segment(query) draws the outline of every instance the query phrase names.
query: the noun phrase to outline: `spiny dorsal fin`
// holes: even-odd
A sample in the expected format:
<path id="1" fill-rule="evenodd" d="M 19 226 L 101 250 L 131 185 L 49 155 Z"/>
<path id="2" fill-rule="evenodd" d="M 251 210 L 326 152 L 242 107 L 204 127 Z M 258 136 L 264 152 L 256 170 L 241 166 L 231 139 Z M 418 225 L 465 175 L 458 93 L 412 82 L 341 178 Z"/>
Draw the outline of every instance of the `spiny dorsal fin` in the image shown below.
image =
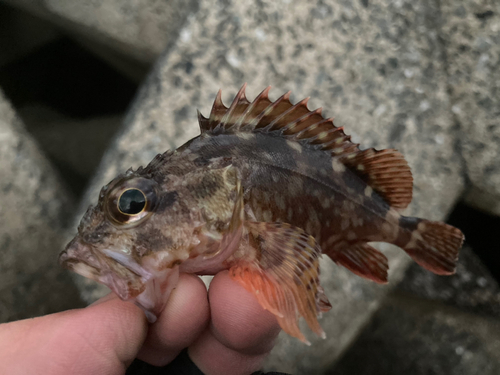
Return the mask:
<path id="1" fill-rule="evenodd" d="M 327 150 L 348 143 L 347 151 L 359 150 L 356 144 L 348 142 L 350 138 L 345 135 L 342 128 L 334 127 L 332 118 L 326 119 L 321 115 L 321 109 L 310 111 L 307 107 L 308 97 L 295 105 L 290 102 L 290 92 L 286 93 L 273 102 L 269 99 L 270 86 L 260 93 L 253 102 L 249 102 L 245 94 L 246 84 L 244 84 L 235 97 L 229 108 L 224 105 L 221 98 L 221 91 L 218 92 L 208 119 L 198 113 L 201 133 L 212 132 L 234 133 L 239 131 L 252 132 L 266 132 L 277 131 L 289 139 L 300 141 L 305 140 L 308 144 L 317 146 L 317 148 Z"/>
<path id="2" fill-rule="evenodd" d="M 199 123 L 201 132 L 213 131 L 217 129 L 224 132 L 235 131 L 239 129 L 232 129 L 237 121 L 242 117 L 243 113 L 251 103 L 247 99 L 245 94 L 246 82 L 239 91 L 229 108 L 225 107 L 221 98 L 221 90 L 218 92 L 211 111 L 210 116 L 208 119 L 204 117 L 198 112 Z"/>
<path id="3" fill-rule="evenodd" d="M 342 127 L 334 127 L 333 118 L 324 118 L 321 113 L 321 108 L 311 111 L 307 107 L 308 97 L 294 105 L 290 101 L 290 91 L 273 102 L 269 98 L 270 87 L 266 88 L 250 103 L 245 94 L 246 84 L 244 84 L 235 97 L 229 108 L 223 105 L 220 89 L 217 95 L 208 119 L 199 114 L 199 120 L 201 132 L 214 134 L 244 132 L 277 133 L 289 140 L 298 142 L 304 146 L 327 152 L 361 178 L 393 207 L 401 209 L 406 207 L 412 199 L 412 189 L 413 181 L 410 169 L 403 156 L 398 152 L 392 149 L 379 151 L 372 149 L 361 151 L 358 144 L 351 142 L 350 137 L 345 134 Z"/>

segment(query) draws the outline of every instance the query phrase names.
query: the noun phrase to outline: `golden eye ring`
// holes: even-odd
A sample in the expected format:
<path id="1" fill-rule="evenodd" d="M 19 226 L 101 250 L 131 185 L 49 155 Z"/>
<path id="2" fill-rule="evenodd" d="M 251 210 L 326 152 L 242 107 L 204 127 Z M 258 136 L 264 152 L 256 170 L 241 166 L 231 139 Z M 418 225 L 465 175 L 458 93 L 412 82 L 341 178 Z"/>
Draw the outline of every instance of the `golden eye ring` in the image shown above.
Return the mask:
<path id="1" fill-rule="evenodd" d="M 112 186 L 103 201 L 104 210 L 112 223 L 120 228 L 138 225 L 146 220 L 153 212 L 157 203 L 157 186 L 155 181 L 141 177 L 133 177 L 116 181 Z"/>

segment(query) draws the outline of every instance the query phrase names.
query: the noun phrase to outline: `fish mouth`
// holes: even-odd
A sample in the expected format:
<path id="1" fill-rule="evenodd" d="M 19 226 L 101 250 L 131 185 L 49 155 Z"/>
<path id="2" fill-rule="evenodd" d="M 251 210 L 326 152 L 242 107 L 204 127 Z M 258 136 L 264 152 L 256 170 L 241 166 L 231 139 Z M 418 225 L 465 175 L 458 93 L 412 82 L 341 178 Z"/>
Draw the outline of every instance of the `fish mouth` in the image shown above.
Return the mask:
<path id="1" fill-rule="evenodd" d="M 83 276 L 97 281 L 102 269 L 102 263 L 93 253 L 91 247 L 85 244 L 77 237 L 69 243 L 59 256 L 59 262 L 62 267 L 73 271 Z"/>
<path id="2" fill-rule="evenodd" d="M 68 244 L 59 257 L 59 262 L 61 266 L 92 280 L 103 284 L 107 286 L 117 294 L 122 300 L 127 300 L 137 296 L 144 291 L 147 282 L 152 276 L 152 275 L 124 253 L 111 249 L 107 249 L 103 251 L 98 251 L 91 245 L 84 242 L 77 236 Z"/>

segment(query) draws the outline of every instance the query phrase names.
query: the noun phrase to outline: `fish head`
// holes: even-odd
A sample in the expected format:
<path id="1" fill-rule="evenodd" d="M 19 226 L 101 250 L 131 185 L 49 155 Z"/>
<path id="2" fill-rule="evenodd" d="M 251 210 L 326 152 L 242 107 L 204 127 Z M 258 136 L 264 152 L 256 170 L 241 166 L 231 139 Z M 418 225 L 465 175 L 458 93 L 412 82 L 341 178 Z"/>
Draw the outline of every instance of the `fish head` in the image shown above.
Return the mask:
<path id="1" fill-rule="evenodd" d="M 102 189 L 96 206 L 89 207 L 82 219 L 78 228 L 78 233 L 62 252 L 59 259 L 62 266 L 107 286 L 123 300 L 133 300 L 148 313 L 156 315 L 160 312 L 177 280 L 179 264 L 189 257 L 189 250 L 197 239 L 194 233 L 200 225 L 197 219 L 197 211 L 189 209 L 187 204 L 180 198 L 174 180 L 160 184 L 153 178 L 129 171 L 125 175 L 120 175 Z"/>

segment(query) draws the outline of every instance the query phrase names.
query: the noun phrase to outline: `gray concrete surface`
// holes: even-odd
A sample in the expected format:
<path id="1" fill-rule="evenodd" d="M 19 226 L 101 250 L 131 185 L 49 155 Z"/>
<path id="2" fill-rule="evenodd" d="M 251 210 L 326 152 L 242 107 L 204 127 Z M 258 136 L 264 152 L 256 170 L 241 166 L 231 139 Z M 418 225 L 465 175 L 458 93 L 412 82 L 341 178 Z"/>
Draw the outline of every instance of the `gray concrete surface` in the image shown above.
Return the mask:
<path id="1" fill-rule="evenodd" d="M 0 55 L 0 68 L 10 63 L 27 55 L 44 44 L 53 40 L 58 37 L 57 29 L 49 23 L 25 12 L 19 12 L 15 9 L 3 4 L 0 0 L 0 45 L 3 46 Z"/>
<path id="2" fill-rule="evenodd" d="M 100 170 L 81 205 L 80 212 L 97 198 L 98 190 L 118 173 L 134 166 L 144 165 L 157 153 L 176 147 L 198 134 L 195 108 L 208 114 L 217 89 L 223 88 L 223 99 L 228 102 L 243 82 L 249 82 L 248 95 L 251 99 L 268 84 L 275 86 L 271 94 L 275 98 L 291 88 L 295 101 L 311 95 L 310 108 L 324 106 L 326 116 L 335 115 L 337 125 L 341 126 L 365 147 L 396 147 L 405 154 L 415 176 L 414 202 L 408 212 L 432 219 L 443 218 L 460 194 L 464 186 L 461 161 L 454 147 L 457 135 L 450 113 L 451 107 L 447 92 L 444 51 L 437 32 L 442 22 L 440 10 L 433 1 L 365 2 L 306 3 L 302 2 L 228 2 L 208 1 L 200 3 L 200 8 L 179 33 L 179 38 L 161 57 L 142 88 L 125 121 L 124 129 L 104 158 Z M 332 364 L 349 345 L 379 306 L 382 299 L 401 277 L 409 259 L 399 250 L 386 248 L 392 270 L 389 286 L 379 286 L 361 279 L 327 261 L 323 263 L 322 281 L 334 308 L 321 320 L 329 338 L 325 341 L 312 338 L 313 345 L 308 347 L 283 335 L 268 360 L 267 368 L 299 374 L 319 373 Z M 103 289 L 81 279 L 80 286 L 85 300 L 90 301 L 105 293 Z"/>
<path id="3" fill-rule="evenodd" d="M 0 90 L 0 259 L 0 322 L 8 321 L 40 315 L 82 305 L 79 294 L 68 273 L 57 266 L 57 255 L 62 245 L 62 235 L 74 208 L 73 202 L 44 156 L 40 152 L 32 139 L 23 128 L 19 119 Z"/>
<path id="4" fill-rule="evenodd" d="M 411 265 L 406 272 L 403 280 L 380 309 L 349 350 L 331 370 L 331 374 L 370 374 L 377 373 L 390 375 L 403 373 L 412 375 L 425 374 L 496 374 L 500 368 L 500 361 L 496 353 L 500 344 L 500 286 L 469 246 L 465 246 L 461 253 L 456 274 L 449 277 L 438 276 L 428 272 L 415 265 Z"/>
<path id="5" fill-rule="evenodd" d="M 440 2 L 444 20 L 441 29 L 442 41 L 447 57 L 448 84 L 454 119 L 462 135 L 458 140 L 457 145 L 461 150 L 465 163 L 467 174 L 474 188 L 468 196 L 468 202 L 490 213 L 500 215 L 500 159 L 498 152 L 500 141 L 500 103 L 499 99 L 500 87 L 500 2 L 488 0 L 476 0 L 460 1 L 446 0 Z"/>
<path id="6" fill-rule="evenodd" d="M 372 321 L 347 354 L 328 374 L 342 375 L 353 374 L 365 375 L 377 374 L 394 375 L 398 374 L 427 375 L 440 375 L 444 374 L 465 375 L 475 374 L 496 375 L 500 368 L 500 322 L 496 319 L 466 313 L 440 304 L 401 295 L 393 295 L 375 315 Z"/>
<path id="7" fill-rule="evenodd" d="M 422 298 L 441 302 L 471 313 L 490 316 L 497 319 L 500 315 L 500 287 L 486 267 L 477 257 L 469 246 L 465 246 L 461 252 L 456 274 L 449 277 L 438 276 L 424 270 L 416 265 L 411 265 L 408 269 L 402 282 L 398 285 L 397 289 L 403 292 L 410 293 Z"/>
<path id="8" fill-rule="evenodd" d="M 78 36 L 83 36 L 108 47 L 125 54 L 141 62 L 149 63 L 156 59 L 169 43 L 173 43 L 177 39 L 179 29 L 185 22 L 188 16 L 197 9 L 197 0 L 172 0 L 168 1 L 156 0 L 137 1 L 133 0 L 110 0 L 96 1 L 90 0 L 78 1 L 56 0 L 0 0 L 7 4 L 25 9 L 54 23 L 69 32 Z"/>
<path id="9" fill-rule="evenodd" d="M 70 118 L 46 106 L 39 105 L 23 106 L 19 113 L 27 125 L 31 124 L 29 131 L 47 155 L 61 170 L 70 172 L 79 177 L 78 181 L 85 181 L 91 178 L 102 157 L 111 139 L 121 126 L 123 118 L 119 115 L 114 115 L 95 117 L 88 119 L 76 119 Z"/>

